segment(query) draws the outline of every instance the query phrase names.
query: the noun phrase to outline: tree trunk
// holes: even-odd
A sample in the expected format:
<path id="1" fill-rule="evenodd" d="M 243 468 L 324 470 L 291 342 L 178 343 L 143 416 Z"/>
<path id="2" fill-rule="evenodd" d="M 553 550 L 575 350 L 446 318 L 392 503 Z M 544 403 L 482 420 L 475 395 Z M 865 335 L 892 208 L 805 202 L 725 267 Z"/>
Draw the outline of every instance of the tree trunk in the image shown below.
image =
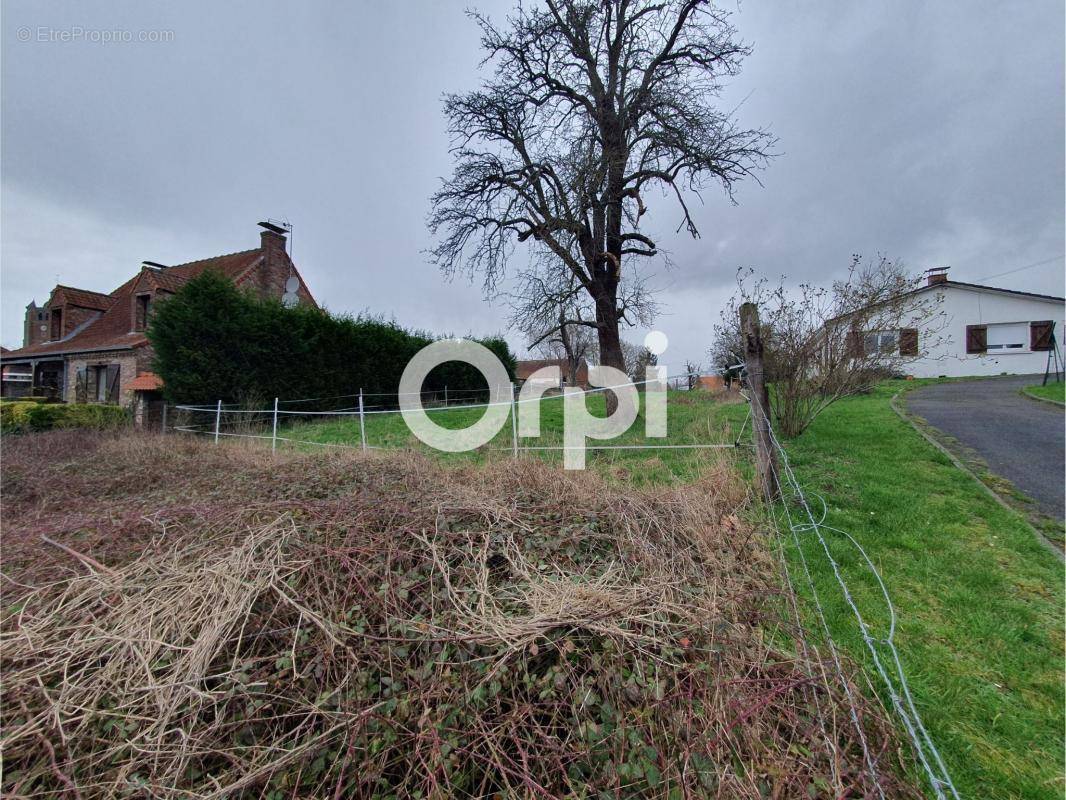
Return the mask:
<path id="1" fill-rule="evenodd" d="M 612 293 L 604 292 L 596 297 L 596 310 L 598 326 L 598 337 L 600 364 L 618 369 L 625 373 L 627 368 L 621 346 L 619 331 L 619 324 L 616 300 Z M 618 404 L 618 399 L 614 392 L 609 391 L 605 393 L 608 414 L 613 414 Z"/>

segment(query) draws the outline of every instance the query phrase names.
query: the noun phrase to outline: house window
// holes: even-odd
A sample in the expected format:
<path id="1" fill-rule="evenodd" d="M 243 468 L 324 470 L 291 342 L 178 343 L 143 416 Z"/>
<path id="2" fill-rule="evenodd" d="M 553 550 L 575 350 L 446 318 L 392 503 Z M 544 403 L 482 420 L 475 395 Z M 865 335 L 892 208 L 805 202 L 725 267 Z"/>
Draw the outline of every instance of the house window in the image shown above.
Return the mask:
<path id="1" fill-rule="evenodd" d="M 138 294 L 135 299 L 135 321 L 134 330 L 139 331 L 143 331 L 146 329 L 149 315 L 151 294 Z"/>
<path id="2" fill-rule="evenodd" d="M 96 402 L 101 403 L 107 402 L 108 391 L 107 366 L 95 366 L 90 368 L 95 372 L 94 381 L 96 390 L 95 395 L 92 399 Z"/>
<path id="3" fill-rule="evenodd" d="M 876 331 L 866 332 L 864 336 L 863 347 L 864 351 L 867 355 L 878 354 L 888 354 L 893 353 L 897 350 L 899 341 L 899 332 L 894 330 L 890 331 L 886 330 L 884 331 Z"/>
<path id="4" fill-rule="evenodd" d="M 120 400 L 120 376 L 121 372 L 119 364 L 103 365 L 90 365 L 78 369 L 76 374 L 75 395 L 76 402 L 83 403 L 106 403 L 117 404 Z"/>
<path id="5" fill-rule="evenodd" d="M 50 335 L 52 340 L 58 340 L 62 338 L 63 327 L 62 324 L 62 309 L 53 309 L 51 312 L 51 333 Z"/>
<path id="6" fill-rule="evenodd" d="M 1027 343 L 1029 335 L 1029 327 L 1027 323 L 1010 323 L 1006 324 L 987 324 L 987 340 L 986 349 L 990 352 L 995 351 L 1002 352 L 1019 351 L 1027 349 Z"/>

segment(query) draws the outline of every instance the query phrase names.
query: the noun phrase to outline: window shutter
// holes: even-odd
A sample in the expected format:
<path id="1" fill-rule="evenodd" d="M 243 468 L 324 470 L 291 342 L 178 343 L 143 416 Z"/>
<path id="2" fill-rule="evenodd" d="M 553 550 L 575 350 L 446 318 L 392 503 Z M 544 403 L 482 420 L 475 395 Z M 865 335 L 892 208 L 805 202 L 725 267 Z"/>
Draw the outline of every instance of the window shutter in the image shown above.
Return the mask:
<path id="1" fill-rule="evenodd" d="M 107 366 L 107 402 L 114 404 L 119 404 L 119 387 L 120 365 L 116 364 L 112 364 Z"/>
<path id="2" fill-rule="evenodd" d="M 919 354 L 918 329 L 912 328 L 905 328 L 900 330 L 899 335 L 900 356 L 916 356 Z"/>
<path id="3" fill-rule="evenodd" d="M 865 354 L 863 335 L 861 331 L 852 330 L 847 333 L 846 342 L 846 349 L 848 357 L 857 358 L 862 358 Z"/>
<path id="4" fill-rule="evenodd" d="M 1047 351 L 1052 349 L 1052 337 L 1055 324 L 1051 321 L 1038 321 L 1030 323 L 1030 349 L 1034 351 Z"/>
<path id="5" fill-rule="evenodd" d="M 985 353 L 987 350 L 987 326 L 983 325 L 970 325 L 966 327 L 966 352 L 970 354 L 977 353 Z"/>
<path id="6" fill-rule="evenodd" d="M 77 370 L 75 388 L 75 398 L 76 402 L 81 403 L 87 402 L 88 393 L 87 392 L 87 369 L 83 367 Z"/>

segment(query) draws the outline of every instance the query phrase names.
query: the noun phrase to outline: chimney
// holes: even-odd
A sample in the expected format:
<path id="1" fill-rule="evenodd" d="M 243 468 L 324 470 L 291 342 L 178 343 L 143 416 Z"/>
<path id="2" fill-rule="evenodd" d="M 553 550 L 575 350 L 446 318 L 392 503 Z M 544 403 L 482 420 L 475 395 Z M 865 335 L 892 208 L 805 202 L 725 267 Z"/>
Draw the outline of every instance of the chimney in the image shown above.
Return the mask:
<path id="1" fill-rule="evenodd" d="M 286 248 L 286 238 L 287 230 L 280 226 L 269 221 L 266 221 L 257 223 L 263 229 L 261 233 L 261 247 L 265 252 L 278 251 L 285 252 Z"/>
<path id="2" fill-rule="evenodd" d="M 947 271 L 951 267 L 934 267 L 926 271 L 927 277 L 927 285 L 931 286 L 941 284 L 945 284 L 948 280 Z"/>
<path id="3" fill-rule="evenodd" d="M 286 235 L 290 230 L 270 220 L 258 223 L 261 228 L 261 248 L 263 262 L 257 273 L 255 283 L 262 297 L 282 300 L 286 292 L 286 284 L 292 273 L 292 265 L 286 249 L 287 242 Z"/>

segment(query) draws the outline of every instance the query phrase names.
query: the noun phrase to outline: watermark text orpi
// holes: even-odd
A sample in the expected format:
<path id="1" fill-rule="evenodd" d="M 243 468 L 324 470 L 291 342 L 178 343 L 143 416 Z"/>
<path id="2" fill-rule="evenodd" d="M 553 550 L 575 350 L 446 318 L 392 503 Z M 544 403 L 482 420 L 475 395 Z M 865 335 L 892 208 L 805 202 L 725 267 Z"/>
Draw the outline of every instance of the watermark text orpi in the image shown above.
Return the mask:
<path id="1" fill-rule="evenodd" d="M 435 341 L 418 352 L 404 370 L 399 387 L 400 410 L 405 422 L 418 439 L 433 448 L 448 452 L 464 452 L 483 446 L 493 439 L 507 423 L 512 406 L 517 409 L 517 432 L 523 438 L 539 437 L 541 402 L 545 393 L 557 388 L 562 392 L 563 414 L 563 460 L 565 469 L 584 469 L 588 441 L 610 441 L 624 434 L 637 419 L 641 395 L 636 386 L 644 384 L 645 435 L 651 439 L 667 436 L 666 366 L 648 365 L 642 382 L 634 382 L 621 370 L 605 366 L 588 367 L 589 384 L 597 390 L 613 392 L 618 401 L 612 413 L 601 417 L 590 413 L 584 400 L 587 393 L 576 387 L 565 385 L 560 367 L 552 365 L 538 369 L 527 378 L 517 398 L 513 397 L 513 385 L 503 364 L 493 352 L 477 342 L 461 339 Z M 470 427 L 455 429 L 441 426 L 430 417 L 422 403 L 422 384 L 435 367 L 453 361 L 465 363 L 480 371 L 489 388 L 489 399 L 482 417 Z M 666 350 L 666 335 L 653 331 L 645 340 L 645 345 L 657 356 Z"/>

